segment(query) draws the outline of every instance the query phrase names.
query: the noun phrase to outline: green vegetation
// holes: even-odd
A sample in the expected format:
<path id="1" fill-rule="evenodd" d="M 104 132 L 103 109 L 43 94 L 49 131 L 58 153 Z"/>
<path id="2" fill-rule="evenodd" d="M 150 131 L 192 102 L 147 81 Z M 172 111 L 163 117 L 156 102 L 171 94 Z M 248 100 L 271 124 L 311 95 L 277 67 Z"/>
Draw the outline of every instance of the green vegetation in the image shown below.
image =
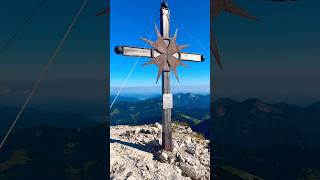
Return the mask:
<path id="1" fill-rule="evenodd" d="M 178 113 L 177 114 L 177 118 L 175 119 L 180 119 L 178 118 L 184 119 L 190 121 L 190 123 L 193 123 L 191 124 L 196 125 L 200 123 L 201 122 L 203 122 L 201 120 L 194 118 L 190 116 L 184 115 L 186 114 Z"/>
<path id="2" fill-rule="evenodd" d="M 27 157 L 26 152 L 25 150 L 21 149 L 22 150 L 18 150 L 14 151 L 8 160 L 2 163 L 0 163 L 0 171 L 4 171 L 16 166 L 20 165 L 24 165 L 30 161 L 31 161 L 31 159 Z"/>
<path id="3" fill-rule="evenodd" d="M 78 180 L 99 179 L 107 175 L 105 160 L 103 154 L 106 154 L 106 144 L 104 143 L 106 135 L 106 123 L 105 123 L 98 126 L 86 128 L 60 128 L 43 126 L 39 127 L 26 129 L 15 132 L 10 139 L 11 145 L 7 146 L 2 153 L 7 158 L 0 160 L 0 179 L 3 180 L 39 179 L 50 180 Z M 41 131 L 42 135 L 38 137 L 34 136 Z"/>
<path id="4" fill-rule="evenodd" d="M 197 140 L 205 140 L 205 139 L 204 135 L 200 133 L 195 133 L 197 134 L 193 134 L 193 137 Z"/>
<path id="5" fill-rule="evenodd" d="M 186 128 L 191 128 L 189 124 L 187 122 L 173 121 L 172 126 L 172 128 L 173 132 L 177 132 L 177 128 L 180 126 L 182 126 Z M 189 136 L 192 137 L 196 140 L 201 141 L 199 140 L 204 140 L 205 138 L 203 134 L 199 133 L 188 133 Z"/>
<path id="6" fill-rule="evenodd" d="M 75 154 L 74 147 L 80 143 L 68 143 L 66 144 L 65 144 L 62 150 L 66 155 L 70 155 Z"/>
<path id="7" fill-rule="evenodd" d="M 297 179 L 298 180 L 319 180 L 320 178 L 320 171 L 316 169 L 312 169 L 306 168 L 308 169 L 303 169 L 299 175 Z"/>
<path id="8" fill-rule="evenodd" d="M 88 161 L 85 163 L 83 167 L 79 167 L 77 168 L 70 166 L 66 169 L 66 174 L 69 174 L 72 178 L 73 179 L 78 179 L 83 176 L 85 177 L 90 174 L 97 164 L 98 163 L 95 159 L 94 161 Z"/>
<path id="9" fill-rule="evenodd" d="M 116 108 L 117 109 L 115 109 L 109 114 L 112 116 L 116 115 L 120 113 L 120 110 Z"/>
<path id="10" fill-rule="evenodd" d="M 140 112 L 136 112 L 138 113 L 133 113 L 130 115 L 132 120 L 137 121 L 140 114 Z"/>
<path id="11" fill-rule="evenodd" d="M 172 132 L 177 132 L 177 128 L 180 126 L 182 126 L 186 128 L 190 127 L 188 123 L 184 122 L 177 121 L 173 121 L 172 124 Z"/>
<path id="12" fill-rule="evenodd" d="M 173 126 L 175 127 L 179 126 L 183 126 L 187 128 L 187 127 L 191 127 L 190 126 L 187 122 L 173 121 Z"/>
<path id="13" fill-rule="evenodd" d="M 221 165 L 223 166 L 219 166 L 224 172 L 229 174 L 230 176 L 234 177 L 238 177 L 244 180 L 263 180 L 263 178 L 259 177 L 243 171 L 232 167 L 231 166 L 227 166 Z"/>

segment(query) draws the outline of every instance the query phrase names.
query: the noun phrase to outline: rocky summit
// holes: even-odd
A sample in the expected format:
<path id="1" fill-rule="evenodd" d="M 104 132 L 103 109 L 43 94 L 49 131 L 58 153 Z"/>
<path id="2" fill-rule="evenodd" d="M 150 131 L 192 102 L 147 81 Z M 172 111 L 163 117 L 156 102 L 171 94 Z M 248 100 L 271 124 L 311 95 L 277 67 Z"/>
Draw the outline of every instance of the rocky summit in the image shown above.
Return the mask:
<path id="1" fill-rule="evenodd" d="M 209 140 L 206 140 L 203 136 L 192 131 L 191 128 L 185 125 L 173 123 L 173 152 L 168 152 L 161 149 L 161 136 L 162 126 L 156 122 L 155 124 L 139 126 L 128 126 L 120 125 L 111 127 L 110 138 L 110 178 L 115 180 L 130 179 L 162 179 L 173 180 L 186 179 L 205 180 L 210 179 L 210 157 Z"/>

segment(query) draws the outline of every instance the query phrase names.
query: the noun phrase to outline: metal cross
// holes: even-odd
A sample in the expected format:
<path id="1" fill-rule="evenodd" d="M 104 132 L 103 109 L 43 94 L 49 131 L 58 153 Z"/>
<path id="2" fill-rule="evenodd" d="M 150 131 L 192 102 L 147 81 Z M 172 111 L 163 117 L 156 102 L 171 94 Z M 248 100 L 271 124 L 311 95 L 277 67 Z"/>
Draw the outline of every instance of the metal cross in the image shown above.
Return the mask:
<path id="1" fill-rule="evenodd" d="M 163 101 L 162 124 L 162 146 L 164 150 L 168 151 L 172 151 L 172 137 L 171 114 L 171 110 L 173 106 L 172 94 L 170 92 L 170 70 L 173 70 L 177 79 L 179 79 L 175 68 L 179 65 L 183 65 L 182 61 L 204 62 L 204 56 L 199 54 L 187 53 L 180 52 L 185 46 L 178 46 L 176 43 L 177 30 L 173 38 L 170 39 L 170 11 L 167 2 L 161 3 L 160 16 L 161 20 L 160 22 L 161 28 L 159 32 L 156 26 L 156 28 L 158 39 L 155 43 L 147 39 L 141 38 L 148 43 L 152 47 L 151 49 L 134 47 L 124 46 L 119 46 L 115 47 L 115 53 L 120 54 L 126 56 L 153 58 L 148 62 L 143 65 L 156 64 L 159 69 L 157 80 L 157 82 L 162 72 L 162 87 Z"/>

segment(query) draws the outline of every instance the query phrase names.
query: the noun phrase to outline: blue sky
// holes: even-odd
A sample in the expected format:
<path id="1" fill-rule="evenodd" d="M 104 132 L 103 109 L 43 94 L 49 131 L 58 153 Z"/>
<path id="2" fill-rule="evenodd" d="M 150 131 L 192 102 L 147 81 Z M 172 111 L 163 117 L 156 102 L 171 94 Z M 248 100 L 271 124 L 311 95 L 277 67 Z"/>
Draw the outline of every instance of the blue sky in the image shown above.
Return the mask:
<path id="1" fill-rule="evenodd" d="M 225 13 L 219 15 L 215 24 L 215 29 L 224 68 L 224 72 L 214 68 L 215 98 L 228 97 L 241 100 L 254 97 L 271 102 L 283 101 L 298 104 L 307 104 L 320 100 L 320 60 L 320 25 L 319 0 L 313 0 L 283 3 L 266 2 L 262 0 L 235 0 L 241 7 L 260 19 L 256 23 L 236 16 Z M 95 14 L 107 6 L 105 0 L 90 1 L 58 56 L 32 102 L 52 100 L 61 101 L 67 99 L 96 99 L 104 102 L 106 80 L 107 50 L 107 27 L 105 17 L 96 17 Z M 82 1 L 49 0 L 9 47 L 5 53 L 0 56 L 0 87 L 11 95 L 0 93 L 0 103 L 7 101 L 16 105 L 22 103 L 23 92 L 30 89 L 45 63 L 65 31 L 67 26 L 78 9 Z M 154 31 L 154 23 L 158 22 L 159 0 L 145 0 L 127 1 L 112 0 L 111 7 L 111 46 L 112 85 L 116 85 L 123 81 L 136 58 L 123 57 L 113 54 L 113 46 L 121 44 L 136 46 L 144 46 L 144 42 L 138 39 L 142 36 L 147 36 Z M 173 31 L 178 26 L 180 30 L 178 36 L 178 44 L 191 44 L 185 51 L 203 53 L 208 58 L 208 53 L 199 46 L 184 30 L 190 31 L 205 47 L 209 47 L 209 19 L 207 19 L 209 11 L 209 2 L 169 0 L 172 12 Z M 1 2 L 0 11 L 0 46 L 5 42 L 31 12 L 40 0 L 21 1 L 13 0 Z M 188 63 L 190 68 L 178 67 L 181 82 L 179 86 L 174 77 L 172 81 L 175 87 L 190 87 L 198 89 L 205 89 L 209 82 L 209 61 L 202 63 Z M 131 78 L 128 82 L 128 86 L 154 87 L 156 78 L 157 70 L 155 66 L 140 67 L 148 59 L 141 59 Z M 16 97 L 20 97 L 14 104 L 12 99 Z M 130 87 L 122 93 L 131 91 Z M 160 89 L 156 87 L 156 91 L 160 93 Z"/>
<path id="2" fill-rule="evenodd" d="M 99 0 L 95 1 L 89 1 L 70 35 L 55 60 L 42 83 L 39 87 L 30 105 L 49 103 L 64 102 L 67 100 L 74 102 L 89 101 L 94 101 L 105 102 L 106 72 L 107 58 L 107 23 L 105 17 L 96 17 L 95 14 L 105 8 L 107 5 L 105 0 Z M 10 45 L 4 53 L 0 55 L 0 87 L 6 87 L 10 89 L 9 93 L 0 95 L 0 105 L 20 106 L 25 99 L 27 93 L 31 88 L 38 77 L 49 57 L 61 39 L 72 19 L 80 7 L 82 0 L 71 1 L 57 0 L 47 0 L 40 10 Z M 25 20 L 31 13 L 40 0 L 33 0 L 27 1 L 14 0 L 1 2 L 0 11 L 0 47 Z"/>
<path id="3" fill-rule="evenodd" d="M 306 104 L 320 100 L 320 63 L 319 59 L 320 55 L 320 22 L 319 24 L 320 15 L 319 11 L 320 5 L 320 1 L 316 0 L 301 0 L 297 2 L 282 3 L 268 2 L 257 0 L 248 1 L 244 0 L 239 0 L 235 2 L 252 14 L 259 18 L 259 21 L 253 22 L 239 17 L 224 13 L 219 16 L 215 25 L 215 29 L 221 53 L 223 63 L 225 68 L 223 72 L 215 69 L 215 78 L 214 80 L 216 97 L 228 97 L 240 99 L 244 99 L 250 97 L 257 97 L 270 102 L 276 102 L 283 101 L 298 104 Z"/>
<path id="4" fill-rule="evenodd" d="M 172 36 L 177 26 L 179 29 L 177 40 L 178 44 L 189 44 L 190 46 L 182 51 L 187 52 L 191 52 L 205 55 L 206 61 L 201 63 L 185 62 L 190 68 L 180 67 L 178 69 L 180 84 L 174 77 L 172 72 L 171 77 L 171 83 L 173 91 L 204 91 L 209 92 L 210 74 L 210 56 L 209 52 L 210 36 L 209 28 L 210 24 L 209 17 L 210 17 L 209 0 L 201 3 L 197 1 L 188 1 L 188 3 L 183 3 L 180 1 L 169 1 L 171 13 L 171 32 Z M 142 47 L 146 45 L 144 41 L 140 40 L 140 36 L 149 38 L 153 33 L 152 40 L 155 41 L 156 39 L 154 24 L 159 25 L 159 17 L 160 1 L 140 0 L 134 1 L 126 1 L 126 4 L 122 1 L 111 1 L 111 35 L 111 86 L 114 87 L 120 87 L 127 75 L 133 66 L 137 58 L 131 57 L 120 56 L 114 53 L 113 48 L 118 45 L 122 45 Z M 155 87 L 152 92 L 161 92 L 161 80 L 156 85 L 157 68 L 155 65 L 142 67 L 142 64 L 149 60 L 146 58 L 140 58 L 139 62 L 127 83 L 126 87 Z M 132 88 L 124 88 L 123 93 L 128 93 L 132 92 Z"/>

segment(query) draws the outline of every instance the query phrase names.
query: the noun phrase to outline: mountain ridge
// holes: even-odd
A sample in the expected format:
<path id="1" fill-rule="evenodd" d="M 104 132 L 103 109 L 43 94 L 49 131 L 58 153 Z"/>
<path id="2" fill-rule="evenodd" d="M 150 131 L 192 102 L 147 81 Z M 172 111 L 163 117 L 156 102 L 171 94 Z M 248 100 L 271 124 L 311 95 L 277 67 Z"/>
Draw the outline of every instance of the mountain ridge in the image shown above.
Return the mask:
<path id="1" fill-rule="evenodd" d="M 94 126 L 98 124 L 98 122 L 87 117 L 76 113 L 68 112 L 63 112 L 59 113 L 55 112 L 50 112 L 33 108 L 27 108 L 22 115 L 16 126 L 15 130 L 17 130 L 37 126 L 46 125 L 56 127 L 72 128 L 83 127 L 90 127 Z M 0 115 L 1 119 L 0 134 L 4 133 L 7 130 L 14 119 L 19 109 L 14 107 L 0 107 Z"/>

